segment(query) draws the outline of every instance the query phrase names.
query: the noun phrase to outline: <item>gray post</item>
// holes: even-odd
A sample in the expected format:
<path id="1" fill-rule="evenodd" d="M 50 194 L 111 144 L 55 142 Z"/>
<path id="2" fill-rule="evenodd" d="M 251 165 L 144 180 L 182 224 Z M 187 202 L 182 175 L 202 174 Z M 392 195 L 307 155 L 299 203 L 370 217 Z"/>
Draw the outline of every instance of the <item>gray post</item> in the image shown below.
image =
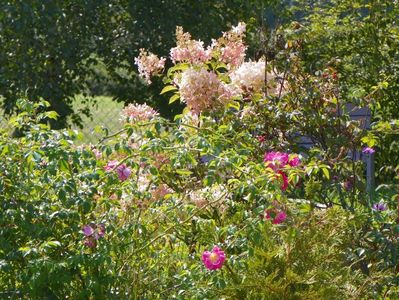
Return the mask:
<path id="1" fill-rule="evenodd" d="M 373 198 L 375 189 L 375 173 L 374 158 L 375 154 L 373 153 L 368 153 L 370 154 L 365 154 L 365 157 L 364 157 L 366 165 L 366 178 L 367 184 L 366 189 L 371 198 Z"/>

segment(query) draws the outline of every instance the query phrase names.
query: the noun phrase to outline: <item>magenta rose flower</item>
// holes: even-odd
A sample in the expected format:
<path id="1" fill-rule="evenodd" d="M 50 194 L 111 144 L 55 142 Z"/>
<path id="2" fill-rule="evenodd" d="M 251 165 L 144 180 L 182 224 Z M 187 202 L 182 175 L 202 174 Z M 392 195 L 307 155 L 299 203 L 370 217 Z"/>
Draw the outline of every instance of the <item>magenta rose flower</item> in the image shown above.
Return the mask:
<path id="1" fill-rule="evenodd" d="M 295 157 L 290 160 L 289 159 L 289 164 L 291 167 L 295 167 L 299 165 L 300 164 L 300 160 L 298 156 L 295 156 Z"/>
<path id="2" fill-rule="evenodd" d="M 281 175 L 282 182 L 281 187 L 280 185 L 282 191 L 284 191 L 288 188 L 288 184 L 289 184 L 288 178 L 286 174 L 283 172 L 281 171 L 277 173 Z"/>
<path id="3" fill-rule="evenodd" d="M 274 209 L 269 209 L 265 210 L 265 219 L 268 220 L 272 220 L 272 223 L 276 225 L 283 223 L 286 220 L 287 216 L 286 212 L 277 210 L 278 209 L 272 208 Z"/>
<path id="4" fill-rule="evenodd" d="M 210 270 L 214 270 L 219 269 L 222 267 L 225 260 L 225 255 L 224 251 L 219 248 L 220 247 L 215 246 L 212 251 L 205 251 L 202 255 L 202 260 L 206 268 Z"/>
<path id="5" fill-rule="evenodd" d="M 289 160 L 289 156 L 287 153 L 277 152 L 271 151 L 273 152 L 267 152 L 264 157 L 264 161 L 266 164 L 266 166 L 276 171 L 281 168 L 282 168 L 287 164 Z"/>

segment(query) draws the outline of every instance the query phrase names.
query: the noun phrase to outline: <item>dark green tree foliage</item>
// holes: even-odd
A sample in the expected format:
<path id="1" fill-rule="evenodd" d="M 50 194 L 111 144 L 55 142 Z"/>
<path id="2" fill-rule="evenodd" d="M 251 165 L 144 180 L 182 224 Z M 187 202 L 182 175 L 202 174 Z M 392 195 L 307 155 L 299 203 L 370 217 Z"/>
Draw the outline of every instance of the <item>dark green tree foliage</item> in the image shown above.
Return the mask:
<path id="1" fill-rule="evenodd" d="M 305 70 L 310 73 L 314 73 L 330 67 L 337 71 L 340 83 L 340 93 L 342 98 L 350 100 L 354 103 L 368 102 L 373 111 L 374 121 L 390 121 L 399 117 L 399 3 L 395 1 L 373 0 L 346 0 L 318 1 L 300 0 L 294 5 L 295 10 L 301 7 L 308 11 L 302 18 L 302 24 L 297 29 L 292 31 L 301 42 L 301 49 L 300 54 Z M 381 182 L 392 180 L 395 173 L 391 163 L 399 161 L 399 139 L 398 135 L 390 135 L 382 138 L 377 155 L 378 176 Z"/>
<path id="2" fill-rule="evenodd" d="M 176 25 L 181 25 L 196 38 L 209 42 L 211 36 L 217 36 L 231 25 L 241 20 L 247 20 L 254 15 L 259 14 L 260 0 L 242 1 L 182 1 L 147 1 L 143 0 L 75 1 L 12 0 L 0 2 L 0 41 L 2 46 L 0 52 L 0 93 L 4 98 L 3 106 L 8 114 L 14 111 L 16 100 L 22 95 L 36 101 L 41 97 L 51 102 L 51 108 L 60 114 L 56 127 L 65 127 L 71 114 L 73 123 L 79 123 L 81 112 L 89 114 L 89 107 L 82 111 L 73 113 L 72 104 L 74 94 L 82 93 L 104 93 L 115 96 L 117 100 L 127 102 L 148 102 L 157 107 L 163 115 L 173 115 L 180 107 L 168 107 L 167 101 L 159 96 L 159 83 L 148 89 L 137 77 L 135 71 L 134 58 L 142 47 L 160 55 L 167 56 L 169 50 L 174 44 L 173 37 Z"/>
<path id="3" fill-rule="evenodd" d="M 7 113 L 12 112 L 15 108 L 16 99 L 22 95 L 36 101 L 41 97 L 49 100 L 53 109 L 61 115 L 56 127 L 64 127 L 67 123 L 67 116 L 73 112 L 71 96 L 83 90 L 85 77 L 88 71 L 87 66 L 93 62 L 89 59 L 101 41 L 101 32 L 109 28 L 107 16 L 111 17 L 107 9 L 107 1 L 46 1 L 36 0 L 28 1 L 2 1 L 0 5 L 0 41 L 2 45 L 0 53 L 0 92 L 4 97 L 4 108 Z M 73 114 L 73 119 L 76 123 L 80 119 L 78 114 Z"/>

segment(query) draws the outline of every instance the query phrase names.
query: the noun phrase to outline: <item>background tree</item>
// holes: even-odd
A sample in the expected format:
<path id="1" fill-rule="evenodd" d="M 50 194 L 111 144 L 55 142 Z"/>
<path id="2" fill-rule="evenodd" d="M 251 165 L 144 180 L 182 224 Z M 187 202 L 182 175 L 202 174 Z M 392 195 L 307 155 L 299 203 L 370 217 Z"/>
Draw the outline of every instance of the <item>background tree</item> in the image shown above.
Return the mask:
<path id="1" fill-rule="evenodd" d="M 16 100 L 23 95 L 36 102 L 41 97 L 47 99 L 51 104 L 51 109 L 57 111 L 60 117 L 53 127 L 58 128 L 67 126 L 69 116 L 74 123 L 81 123 L 80 114 L 89 114 L 89 106 L 79 111 L 73 111 L 73 96 L 80 93 L 87 95 L 106 94 L 114 96 L 118 101 L 131 102 L 149 102 L 158 108 L 163 115 L 172 115 L 180 107 L 171 107 L 160 97 L 157 82 L 149 89 L 137 78 L 133 59 L 138 53 L 139 48 L 143 47 L 164 56 L 168 56 L 168 49 L 174 44 L 173 35 L 177 24 L 192 32 L 195 38 L 209 42 L 211 36 L 217 36 L 231 25 L 259 14 L 261 6 L 259 0 L 243 1 L 173 1 L 169 0 L 153 1 L 112 0 L 108 1 L 51 1 L 33 0 L 28 2 L 20 0 L 11 0 L 0 3 L 0 41 L 2 45 L 0 52 L 0 92 L 3 96 L 3 106 L 6 113 L 12 113 L 15 109 Z"/>

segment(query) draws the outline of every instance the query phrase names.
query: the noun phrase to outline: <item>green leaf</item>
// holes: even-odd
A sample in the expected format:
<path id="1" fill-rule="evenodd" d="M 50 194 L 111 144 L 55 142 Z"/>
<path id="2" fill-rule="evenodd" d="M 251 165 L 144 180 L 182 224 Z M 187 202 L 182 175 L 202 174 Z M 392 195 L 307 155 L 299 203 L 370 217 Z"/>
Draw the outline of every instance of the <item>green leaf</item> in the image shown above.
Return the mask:
<path id="1" fill-rule="evenodd" d="M 322 171 L 324 175 L 327 179 L 330 179 L 330 173 L 328 169 L 329 168 L 322 168 Z"/>
<path id="2" fill-rule="evenodd" d="M 58 241 L 48 241 L 42 244 L 43 249 L 44 248 L 54 248 L 61 247 L 61 243 Z"/>
<path id="3" fill-rule="evenodd" d="M 169 100 L 169 104 L 170 104 L 178 100 L 179 98 L 180 100 L 180 94 L 176 93 L 178 94 L 174 94 Z"/>
<path id="4" fill-rule="evenodd" d="M 170 91 L 173 91 L 178 90 L 175 86 L 171 85 L 167 85 L 169 86 L 165 86 L 160 93 L 160 95 L 161 95 Z"/>
<path id="5" fill-rule="evenodd" d="M 176 172 L 177 174 L 187 176 L 191 175 L 192 173 L 191 171 L 183 169 L 177 169 Z"/>

